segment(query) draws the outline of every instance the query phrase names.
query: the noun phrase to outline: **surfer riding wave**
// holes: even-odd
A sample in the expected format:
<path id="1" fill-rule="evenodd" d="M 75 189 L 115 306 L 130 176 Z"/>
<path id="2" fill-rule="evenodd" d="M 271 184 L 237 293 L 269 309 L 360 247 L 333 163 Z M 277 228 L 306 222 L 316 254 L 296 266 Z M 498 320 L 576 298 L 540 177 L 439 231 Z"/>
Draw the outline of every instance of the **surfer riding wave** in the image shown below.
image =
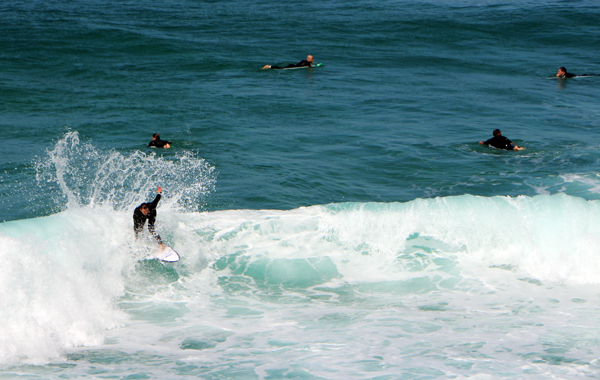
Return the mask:
<path id="1" fill-rule="evenodd" d="M 166 247 L 163 243 L 159 234 L 155 230 L 154 223 L 155 225 L 156 215 L 157 215 L 156 208 L 161 198 L 162 188 L 157 186 L 157 194 L 154 200 L 150 203 L 143 203 L 135 209 L 133 214 L 134 228 L 136 239 L 138 238 L 139 233 L 143 231 L 144 226 L 147 219 L 148 223 L 148 229 L 151 235 L 156 239 L 160 246 L 164 249 Z"/>

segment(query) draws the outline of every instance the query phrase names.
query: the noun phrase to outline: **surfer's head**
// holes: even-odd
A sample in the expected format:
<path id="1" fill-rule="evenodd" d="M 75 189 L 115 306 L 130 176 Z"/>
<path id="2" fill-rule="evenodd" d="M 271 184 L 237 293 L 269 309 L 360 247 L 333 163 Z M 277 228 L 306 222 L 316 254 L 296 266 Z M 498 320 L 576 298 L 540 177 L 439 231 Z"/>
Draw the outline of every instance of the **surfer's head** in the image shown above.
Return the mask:
<path id="1" fill-rule="evenodd" d="M 567 73 L 567 69 L 564 67 L 560 67 L 558 70 L 557 77 L 564 77 Z"/>
<path id="2" fill-rule="evenodd" d="M 152 137 L 153 140 L 159 140 L 160 138 L 159 134 L 158 133 L 154 133 Z"/>
<path id="3" fill-rule="evenodd" d="M 144 203 L 140 205 L 140 210 L 144 215 L 148 215 L 149 211 L 149 208 L 147 204 L 145 203 Z"/>
<path id="4" fill-rule="evenodd" d="M 501 135 L 501 131 L 499 129 L 495 129 L 493 132 L 493 136 L 499 136 Z"/>
<path id="5" fill-rule="evenodd" d="M 313 63 L 314 61 L 314 59 L 312 55 L 308 55 L 306 61 L 310 63 Z"/>

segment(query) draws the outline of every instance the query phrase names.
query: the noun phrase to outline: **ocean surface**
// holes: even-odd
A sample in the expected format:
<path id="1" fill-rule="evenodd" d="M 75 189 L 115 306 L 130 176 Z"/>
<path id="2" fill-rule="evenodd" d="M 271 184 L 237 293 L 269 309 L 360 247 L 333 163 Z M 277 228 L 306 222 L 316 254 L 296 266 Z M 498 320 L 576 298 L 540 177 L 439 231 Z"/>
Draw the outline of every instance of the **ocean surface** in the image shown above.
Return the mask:
<path id="1" fill-rule="evenodd" d="M 5 0 L 0 3 L 0 293 L 0 379 L 557 379 L 600 378 L 600 77 L 556 79 L 560 65 L 577 74 L 600 74 L 600 3 L 596 0 L 481 0 L 407 1 L 383 0 L 275 2 L 271 1 L 65 0 Z M 164 190 L 158 209 L 157 231 L 181 256 L 179 263 L 167 264 L 152 259 L 158 246 L 146 231 L 138 241 L 133 235 L 133 208 L 154 198 L 158 185 Z M 525 151 L 501 151 L 478 144 L 497 128 Z M 321 66 L 313 69 L 261 70 L 265 64 L 285 65 L 303 60 L 310 53 Z M 171 149 L 146 148 L 154 132 L 173 143 Z"/>

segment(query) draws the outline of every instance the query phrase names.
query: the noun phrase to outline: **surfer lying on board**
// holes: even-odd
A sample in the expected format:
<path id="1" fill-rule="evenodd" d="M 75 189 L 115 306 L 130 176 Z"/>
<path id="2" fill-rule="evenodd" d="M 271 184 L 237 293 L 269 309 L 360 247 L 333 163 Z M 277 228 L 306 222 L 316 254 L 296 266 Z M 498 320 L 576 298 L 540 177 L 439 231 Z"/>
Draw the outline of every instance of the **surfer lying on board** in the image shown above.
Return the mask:
<path id="1" fill-rule="evenodd" d="M 165 246 L 162 242 L 161 238 L 156 232 L 154 226 L 155 221 L 157 213 L 156 210 L 157 205 L 161 198 L 162 188 L 157 186 L 157 195 L 155 199 L 150 203 L 143 203 L 134 210 L 133 218 L 134 224 L 134 229 L 135 235 L 137 240 L 139 233 L 143 231 L 144 225 L 147 219 L 148 221 L 148 229 L 151 234 L 157 241 L 164 250 Z"/>
<path id="2" fill-rule="evenodd" d="M 513 150 L 520 150 L 525 149 L 514 144 L 506 137 L 501 135 L 501 131 L 499 129 L 495 129 L 493 132 L 494 137 L 487 140 L 485 142 L 481 141 L 479 143 L 483 145 L 491 146 L 498 149 Z"/>
<path id="3" fill-rule="evenodd" d="M 305 67 L 314 67 L 313 63 L 314 59 L 312 55 L 308 55 L 306 59 L 301 61 L 297 64 L 289 64 L 288 66 L 284 67 L 268 65 L 266 65 L 261 69 L 284 69 L 288 68 Z"/>
<path id="4" fill-rule="evenodd" d="M 561 78 L 569 78 L 578 77 L 578 75 L 570 73 L 568 73 L 566 68 L 564 67 L 560 67 L 558 70 L 558 74 L 557 72 L 556 77 Z M 599 76 L 598 75 L 594 74 L 582 74 L 581 77 L 595 76 Z"/>
<path id="5" fill-rule="evenodd" d="M 171 142 L 169 141 L 161 140 L 159 135 L 158 133 L 154 133 L 152 139 L 152 140 L 148 145 L 148 147 L 166 148 L 170 148 L 171 146 Z"/>
<path id="6" fill-rule="evenodd" d="M 558 70 L 558 74 L 557 72 L 556 77 L 563 78 L 571 78 L 576 76 L 575 74 L 569 73 L 568 73 L 566 68 L 565 67 L 560 67 Z"/>

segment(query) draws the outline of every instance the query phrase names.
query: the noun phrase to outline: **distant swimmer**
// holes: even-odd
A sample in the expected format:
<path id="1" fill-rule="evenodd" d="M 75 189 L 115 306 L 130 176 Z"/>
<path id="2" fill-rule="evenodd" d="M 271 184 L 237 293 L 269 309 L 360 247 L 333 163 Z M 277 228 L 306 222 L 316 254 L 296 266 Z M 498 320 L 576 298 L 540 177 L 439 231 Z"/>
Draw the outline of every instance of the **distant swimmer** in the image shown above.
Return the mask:
<path id="1" fill-rule="evenodd" d="M 161 140 L 159 135 L 158 133 L 154 133 L 152 139 L 152 140 L 148 145 L 148 147 L 166 148 L 170 148 L 171 146 L 171 142 L 169 141 Z"/>
<path id="2" fill-rule="evenodd" d="M 157 194 L 154 200 L 150 203 L 143 203 L 135 209 L 133 214 L 134 228 L 135 235 L 137 239 L 140 232 L 142 232 L 147 219 L 148 221 L 148 229 L 151 234 L 157 241 L 163 249 L 165 246 L 162 241 L 160 236 L 156 232 L 154 226 L 157 214 L 156 209 L 157 205 L 161 198 L 162 188 L 158 186 L 157 190 Z"/>
<path id="3" fill-rule="evenodd" d="M 306 59 L 307 60 L 303 60 L 296 64 L 289 64 L 288 66 L 284 67 L 268 65 L 266 65 L 261 69 L 285 69 L 289 68 L 310 67 L 315 67 L 314 63 L 314 59 L 312 55 L 308 55 Z"/>
<path id="4" fill-rule="evenodd" d="M 483 145 L 491 146 L 498 149 L 511 150 L 521 150 L 525 148 L 519 147 L 511 142 L 509 139 L 501 135 L 501 131 L 498 129 L 493 130 L 493 137 L 484 142 L 482 141 L 478 142 Z"/>

